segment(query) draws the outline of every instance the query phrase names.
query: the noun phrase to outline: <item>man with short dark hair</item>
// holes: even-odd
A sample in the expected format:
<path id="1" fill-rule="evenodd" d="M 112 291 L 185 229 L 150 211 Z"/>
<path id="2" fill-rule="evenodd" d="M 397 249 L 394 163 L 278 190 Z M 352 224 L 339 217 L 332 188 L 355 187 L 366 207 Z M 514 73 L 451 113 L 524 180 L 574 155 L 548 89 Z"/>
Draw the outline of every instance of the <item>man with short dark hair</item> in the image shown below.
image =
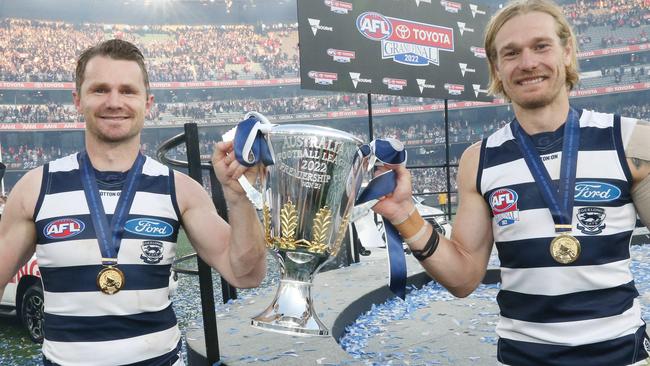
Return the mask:
<path id="1" fill-rule="evenodd" d="M 152 108 L 154 97 L 149 92 L 148 78 L 142 54 L 133 44 L 120 40 L 110 40 L 85 50 L 79 58 L 74 103 L 86 122 L 85 142 L 86 150 L 48 163 L 27 173 L 13 188 L 0 222 L 0 298 L 6 284 L 20 267 L 36 252 L 42 279 L 45 299 L 43 356 L 45 365 L 182 365 L 180 333 L 169 298 L 168 278 L 175 253 L 177 236 L 182 225 L 198 255 L 234 287 L 253 287 L 259 285 L 265 274 L 266 250 L 261 230 L 256 213 L 237 181 L 242 174 L 255 178 L 256 169 L 247 169 L 228 158 L 233 146 L 219 143 L 213 159 L 215 171 L 222 184 L 232 227 L 219 217 L 211 200 L 201 185 L 182 173 L 176 172 L 140 153 L 140 140 L 145 114 Z"/>

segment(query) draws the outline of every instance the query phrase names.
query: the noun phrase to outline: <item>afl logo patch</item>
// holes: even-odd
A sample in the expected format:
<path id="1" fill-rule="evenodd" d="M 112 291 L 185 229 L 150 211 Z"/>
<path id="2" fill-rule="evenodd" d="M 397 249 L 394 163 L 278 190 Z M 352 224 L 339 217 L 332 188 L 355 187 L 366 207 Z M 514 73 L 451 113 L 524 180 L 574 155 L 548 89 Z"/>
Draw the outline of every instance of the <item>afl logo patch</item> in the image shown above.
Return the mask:
<path id="1" fill-rule="evenodd" d="M 518 194 L 514 190 L 505 188 L 507 189 L 499 189 L 492 193 L 489 199 L 490 205 L 494 213 L 495 214 L 517 210 Z"/>
<path id="2" fill-rule="evenodd" d="M 85 229 L 85 225 L 83 221 L 73 218 L 61 218 L 48 223 L 43 230 L 43 234 L 49 239 L 65 239 L 73 237 L 81 233 Z"/>
<path id="3" fill-rule="evenodd" d="M 499 226 L 507 226 L 516 223 L 519 219 L 519 211 L 517 205 L 518 199 L 518 195 L 514 190 L 507 188 L 502 188 L 493 192 L 489 197 L 489 203 L 493 214 Z"/>

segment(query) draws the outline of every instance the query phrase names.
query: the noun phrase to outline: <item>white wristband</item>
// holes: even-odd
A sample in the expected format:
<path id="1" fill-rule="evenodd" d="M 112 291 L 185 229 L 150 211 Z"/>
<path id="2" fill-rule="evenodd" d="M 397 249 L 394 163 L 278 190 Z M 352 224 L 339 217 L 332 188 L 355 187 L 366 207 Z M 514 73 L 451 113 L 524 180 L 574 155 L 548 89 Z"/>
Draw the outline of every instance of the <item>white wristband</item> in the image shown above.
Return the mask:
<path id="1" fill-rule="evenodd" d="M 425 221 L 421 228 L 417 233 L 412 236 L 408 238 L 404 238 L 403 241 L 408 245 L 410 245 L 416 242 L 424 236 L 427 230 L 427 227 L 431 225 L 429 223 Z"/>
<path id="2" fill-rule="evenodd" d="M 413 207 L 407 216 L 401 220 L 400 220 L 397 222 L 390 222 L 395 226 L 399 225 L 407 221 L 416 210 L 416 208 L 414 205 Z"/>

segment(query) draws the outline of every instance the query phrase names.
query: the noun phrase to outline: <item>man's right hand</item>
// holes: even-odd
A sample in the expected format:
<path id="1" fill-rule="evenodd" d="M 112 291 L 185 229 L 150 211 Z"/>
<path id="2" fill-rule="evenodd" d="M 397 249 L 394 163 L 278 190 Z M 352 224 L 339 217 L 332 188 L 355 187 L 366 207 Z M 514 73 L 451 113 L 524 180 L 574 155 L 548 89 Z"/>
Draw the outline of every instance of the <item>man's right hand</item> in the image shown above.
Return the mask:
<path id="1" fill-rule="evenodd" d="M 215 143 L 215 150 L 212 159 L 212 164 L 214 168 L 216 176 L 222 185 L 224 196 L 228 202 L 234 202 L 243 199 L 248 200 L 245 192 L 238 180 L 244 174 L 250 183 L 254 184 L 258 176 L 264 169 L 263 165 L 259 164 L 251 168 L 242 165 L 236 160 L 232 141 L 222 142 Z"/>
<path id="2" fill-rule="evenodd" d="M 378 203 L 372 209 L 376 213 L 393 223 L 402 221 L 409 216 L 415 206 L 412 196 L 412 188 L 411 175 L 407 168 L 401 165 L 393 165 L 387 164 L 378 168 L 374 176 L 376 176 L 391 170 L 395 171 L 397 178 L 397 184 L 394 192 L 380 198 Z"/>

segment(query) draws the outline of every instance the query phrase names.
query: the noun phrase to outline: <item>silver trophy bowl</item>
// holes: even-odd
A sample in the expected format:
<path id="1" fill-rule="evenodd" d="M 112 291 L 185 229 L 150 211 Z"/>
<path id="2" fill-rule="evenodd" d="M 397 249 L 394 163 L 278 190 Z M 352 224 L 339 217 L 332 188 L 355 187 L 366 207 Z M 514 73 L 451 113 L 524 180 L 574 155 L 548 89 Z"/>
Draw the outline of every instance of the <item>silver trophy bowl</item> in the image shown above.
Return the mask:
<path id="1" fill-rule="evenodd" d="M 343 131 L 323 127 L 306 125 L 280 125 L 273 127 L 267 137 L 276 163 L 267 169 L 261 182 L 263 190 L 263 203 L 262 214 L 267 247 L 279 261 L 281 272 L 279 287 L 273 301 L 263 312 L 252 319 L 252 325 L 257 328 L 294 335 L 315 336 L 326 336 L 330 332 L 318 317 L 314 309 L 311 291 L 314 276 L 322 266 L 339 252 L 348 226 L 350 213 L 362 175 L 362 159 L 357 153 L 362 141 Z"/>

